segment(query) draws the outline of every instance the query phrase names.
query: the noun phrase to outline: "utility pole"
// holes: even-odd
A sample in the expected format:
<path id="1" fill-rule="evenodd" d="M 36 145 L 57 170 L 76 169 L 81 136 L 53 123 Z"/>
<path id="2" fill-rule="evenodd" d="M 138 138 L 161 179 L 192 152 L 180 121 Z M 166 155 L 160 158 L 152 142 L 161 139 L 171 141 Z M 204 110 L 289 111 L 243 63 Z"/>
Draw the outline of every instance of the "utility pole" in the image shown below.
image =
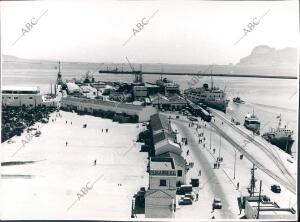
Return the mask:
<path id="1" fill-rule="evenodd" d="M 210 150 L 211 148 L 211 137 L 212 133 L 211 130 L 212 132 L 212 127 L 210 127 Z"/>
<path id="2" fill-rule="evenodd" d="M 255 165 L 253 162 L 253 168 L 251 170 L 251 180 L 250 184 L 251 182 L 250 189 L 250 197 L 253 196 L 254 196 L 255 182 Z"/>
<path id="3" fill-rule="evenodd" d="M 233 151 L 235 151 L 235 155 L 234 166 L 234 178 L 235 180 L 236 167 L 236 150 Z"/>
<path id="4" fill-rule="evenodd" d="M 259 219 L 260 207 L 261 198 L 261 194 L 262 180 L 260 180 L 260 184 L 259 195 L 258 203 L 257 214 L 257 218 L 255 219 Z"/>
<path id="5" fill-rule="evenodd" d="M 220 142 L 219 151 L 218 164 L 218 169 L 220 166 L 220 160 L 221 146 L 221 133 L 220 136 Z"/>

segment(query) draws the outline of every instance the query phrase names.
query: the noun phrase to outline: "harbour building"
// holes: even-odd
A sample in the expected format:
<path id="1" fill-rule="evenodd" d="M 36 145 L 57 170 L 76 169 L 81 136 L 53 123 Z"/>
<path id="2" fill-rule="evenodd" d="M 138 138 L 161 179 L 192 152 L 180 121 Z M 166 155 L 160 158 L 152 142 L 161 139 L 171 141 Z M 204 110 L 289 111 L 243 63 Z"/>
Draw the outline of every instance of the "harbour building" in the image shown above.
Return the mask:
<path id="1" fill-rule="evenodd" d="M 149 188 L 146 192 L 145 197 L 145 218 L 173 218 L 175 209 L 176 197 L 176 171 L 174 162 L 172 158 L 155 157 L 151 157 L 149 163 L 150 163 L 149 180 Z"/>
<path id="2" fill-rule="evenodd" d="M 34 107 L 43 105 L 44 106 L 52 106 L 56 107 L 57 105 L 57 101 L 51 99 L 47 96 L 40 93 L 40 89 L 37 87 L 14 86 L 3 86 L 2 89 L 2 106 L 8 106 L 19 107 L 23 106 L 30 107 Z"/>
<path id="3" fill-rule="evenodd" d="M 156 113 L 156 109 L 154 107 L 137 105 L 124 103 L 112 101 L 105 101 L 98 99 L 91 99 L 79 97 L 69 96 L 61 98 L 61 107 L 66 110 L 72 111 L 72 110 L 76 111 L 80 111 L 93 114 L 99 111 L 108 111 L 121 114 L 124 113 L 130 116 L 137 116 L 139 122 L 143 122 L 148 121 L 150 120 L 150 116 Z"/>

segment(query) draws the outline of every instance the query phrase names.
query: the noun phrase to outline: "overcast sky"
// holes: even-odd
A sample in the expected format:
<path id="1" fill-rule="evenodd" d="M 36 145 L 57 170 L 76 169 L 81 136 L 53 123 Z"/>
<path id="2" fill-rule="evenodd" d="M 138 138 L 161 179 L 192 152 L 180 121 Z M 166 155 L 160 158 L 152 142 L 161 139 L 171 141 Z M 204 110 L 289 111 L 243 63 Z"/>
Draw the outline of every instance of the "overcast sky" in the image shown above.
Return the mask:
<path id="1" fill-rule="evenodd" d="M 219 64 L 237 63 L 241 57 L 248 56 L 256 45 L 268 45 L 277 49 L 288 47 L 298 47 L 299 41 L 299 27 L 298 1 L 235 2 L 198 1 L 90 1 L 65 1 L 1 2 L 1 31 L 2 53 L 25 58 L 47 59 L 69 61 L 102 62 L 126 62 L 125 55 L 134 63 L 210 64 L 214 63 Z M 257 20 L 263 15 L 268 12 L 260 21 L 258 25 L 235 45 L 234 45 L 244 34 L 243 30 L 256 16 Z M 136 24 L 146 20 L 156 12 L 156 13 L 144 27 L 123 46 L 127 39 L 133 35 L 133 28 L 137 29 Z M 22 28 L 31 20 L 34 21 L 45 12 L 46 12 L 33 28 L 22 36 Z M 13 45 L 12 45 L 21 35 L 22 37 Z"/>

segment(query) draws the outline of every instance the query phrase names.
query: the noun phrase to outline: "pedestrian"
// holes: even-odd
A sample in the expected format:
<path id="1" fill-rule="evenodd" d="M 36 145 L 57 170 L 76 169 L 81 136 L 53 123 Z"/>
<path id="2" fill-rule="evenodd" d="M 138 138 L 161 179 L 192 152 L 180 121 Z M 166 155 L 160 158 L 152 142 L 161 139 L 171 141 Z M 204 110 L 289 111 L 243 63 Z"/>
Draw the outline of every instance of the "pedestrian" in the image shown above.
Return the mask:
<path id="1" fill-rule="evenodd" d="M 199 145 L 200 143 L 200 138 L 198 141 Z"/>
<path id="2" fill-rule="evenodd" d="M 66 119 L 66 123 L 67 125 L 67 121 Z"/>
<path id="3" fill-rule="evenodd" d="M 71 124 L 72 126 L 72 122 L 71 120 Z"/>
<path id="4" fill-rule="evenodd" d="M 68 146 L 68 142 L 66 140 L 66 148 Z"/>
<path id="5" fill-rule="evenodd" d="M 213 214 L 212 219 L 215 219 L 214 215 Z"/>
<path id="6" fill-rule="evenodd" d="M 201 176 L 201 170 L 199 170 L 198 176 Z"/>
<path id="7" fill-rule="evenodd" d="M 222 124 L 223 126 L 223 121 Z"/>
<path id="8" fill-rule="evenodd" d="M 96 158 L 94 161 L 94 167 L 97 163 Z"/>
<path id="9" fill-rule="evenodd" d="M 197 192 L 196 197 L 196 201 L 198 201 L 198 198 L 199 194 Z"/>
<path id="10" fill-rule="evenodd" d="M 189 153 L 189 150 L 187 150 L 186 154 L 188 157 Z"/>
<path id="11" fill-rule="evenodd" d="M 106 134 L 108 131 L 108 129 L 106 129 Z"/>
<path id="12" fill-rule="evenodd" d="M 102 129 L 102 134 L 103 132 L 103 127 Z"/>
<path id="13" fill-rule="evenodd" d="M 212 204 L 212 212 L 211 213 L 215 212 L 214 211 L 214 204 Z"/>
<path id="14" fill-rule="evenodd" d="M 215 147 L 213 150 L 213 153 L 215 153 Z"/>
<path id="15" fill-rule="evenodd" d="M 237 184 L 237 190 L 239 190 L 239 181 Z"/>
<path id="16" fill-rule="evenodd" d="M 205 148 L 205 144 L 203 144 L 203 148 Z"/>

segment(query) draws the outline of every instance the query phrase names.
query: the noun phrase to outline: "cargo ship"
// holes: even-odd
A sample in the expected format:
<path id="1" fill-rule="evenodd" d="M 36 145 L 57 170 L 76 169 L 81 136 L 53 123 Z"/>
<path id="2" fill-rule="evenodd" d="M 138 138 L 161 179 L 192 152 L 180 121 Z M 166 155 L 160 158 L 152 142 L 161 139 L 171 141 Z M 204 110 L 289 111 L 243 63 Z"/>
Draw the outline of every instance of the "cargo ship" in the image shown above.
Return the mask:
<path id="1" fill-rule="evenodd" d="M 258 134 L 259 136 L 260 132 L 260 122 L 256 115 L 255 116 L 254 111 L 252 114 L 248 114 L 245 116 L 244 125 L 246 128 L 252 131 L 253 131 L 254 134 Z"/>
<path id="2" fill-rule="evenodd" d="M 195 88 L 189 88 L 183 91 L 186 98 L 193 102 L 197 104 L 201 103 L 207 106 L 208 107 L 214 108 L 222 111 L 226 113 L 226 109 L 228 105 L 229 100 L 226 99 L 226 95 L 224 91 L 218 88 L 213 86 L 212 82 L 210 89 L 207 83 L 203 84 L 203 87 Z"/>
<path id="3" fill-rule="evenodd" d="M 281 127 L 281 115 L 277 116 L 277 117 L 279 120 L 277 128 L 270 128 L 272 129 L 268 132 L 263 134 L 262 137 L 269 142 L 274 145 L 285 151 L 286 153 L 291 154 L 292 154 L 291 149 L 292 146 L 294 142 L 294 141 L 293 137 L 292 139 L 293 131 L 289 130 L 286 125 L 283 127 Z"/>

